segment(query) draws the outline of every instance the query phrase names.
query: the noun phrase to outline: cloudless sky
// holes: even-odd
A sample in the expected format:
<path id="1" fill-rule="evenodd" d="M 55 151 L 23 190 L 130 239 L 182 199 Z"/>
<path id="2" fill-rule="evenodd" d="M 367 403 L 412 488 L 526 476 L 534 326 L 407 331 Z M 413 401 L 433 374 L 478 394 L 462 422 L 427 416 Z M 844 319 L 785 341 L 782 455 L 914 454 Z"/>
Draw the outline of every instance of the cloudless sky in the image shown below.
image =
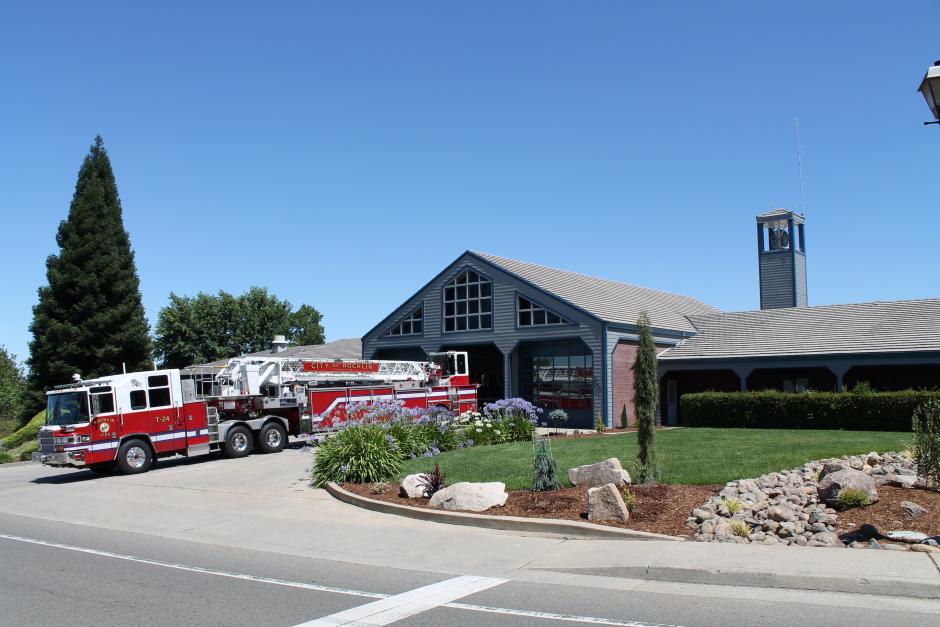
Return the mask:
<path id="1" fill-rule="evenodd" d="M 0 222 L 4 296 L 0 310 L 0 342 L 24 359 L 37 287 L 45 283 L 45 258 L 56 251 L 55 228 L 67 214 L 79 166 L 97 132 L 103 136 L 114 166 L 151 324 L 171 291 L 182 295 L 265 286 L 280 297 L 321 309 L 328 339 L 360 336 L 467 248 L 698 297 L 725 310 L 759 307 L 754 216 L 772 207 L 800 208 L 794 118 L 799 116 L 804 151 L 809 297 L 812 304 L 940 296 L 940 128 L 921 126 L 930 114 L 916 88 L 928 66 L 940 56 L 940 2 L 462 2 L 54 3 L 6 2 L 0 22 Z"/>

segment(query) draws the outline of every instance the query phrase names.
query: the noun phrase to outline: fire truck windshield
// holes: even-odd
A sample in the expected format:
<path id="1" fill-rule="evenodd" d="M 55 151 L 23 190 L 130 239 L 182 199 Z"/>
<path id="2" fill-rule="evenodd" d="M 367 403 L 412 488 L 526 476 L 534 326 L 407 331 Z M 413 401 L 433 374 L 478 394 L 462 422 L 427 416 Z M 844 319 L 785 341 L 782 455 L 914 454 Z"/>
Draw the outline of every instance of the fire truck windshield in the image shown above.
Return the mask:
<path id="1" fill-rule="evenodd" d="M 46 424 L 61 426 L 89 422 L 87 393 L 83 391 L 75 391 L 53 394 L 49 394 L 47 402 L 47 413 Z"/>

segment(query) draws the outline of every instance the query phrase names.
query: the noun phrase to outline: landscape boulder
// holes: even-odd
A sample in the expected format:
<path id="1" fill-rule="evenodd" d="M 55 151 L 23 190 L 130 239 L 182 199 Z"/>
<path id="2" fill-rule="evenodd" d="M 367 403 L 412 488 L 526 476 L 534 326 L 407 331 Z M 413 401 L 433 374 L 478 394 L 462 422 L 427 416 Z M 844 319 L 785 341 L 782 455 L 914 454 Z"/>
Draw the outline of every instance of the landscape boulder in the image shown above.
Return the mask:
<path id="1" fill-rule="evenodd" d="M 611 458 L 602 462 L 586 465 L 568 470 L 569 481 L 575 486 L 599 487 L 611 483 L 618 487 L 632 483 L 628 472 L 622 468 L 620 461 L 616 458 Z"/>
<path id="2" fill-rule="evenodd" d="M 617 486 L 613 482 L 599 487 L 593 487 L 588 490 L 588 519 L 592 521 L 607 521 L 611 520 L 624 521 L 629 520 L 629 511 Z"/>
<path id="3" fill-rule="evenodd" d="M 424 498 L 427 487 L 426 487 L 421 480 L 422 474 L 412 474 L 407 476 L 401 481 L 400 496 L 408 498 Z"/>
<path id="4" fill-rule="evenodd" d="M 900 504 L 901 509 L 912 519 L 917 519 L 922 517 L 928 513 L 927 509 L 916 503 L 908 501 L 901 501 Z"/>
<path id="5" fill-rule="evenodd" d="M 852 469 L 843 469 L 826 475 L 818 484 L 817 491 L 819 499 L 831 506 L 835 504 L 840 494 L 847 489 L 855 489 L 865 491 L 871 503 L 877 502 L 879 499 L 874 480 L 868 475 L 863 472 Z"/>
<path id="6" fill-rule="evenodd" d="M 461 482 L 439 490 L 430 499 L 428 504 L 432 507 L 437 507 L 453 511 L 467 511 L 480 512 L 496 506 L 503 506 L 509 496 L 505 491 L 505 484 L 501 482 L 476 483 Z"/>

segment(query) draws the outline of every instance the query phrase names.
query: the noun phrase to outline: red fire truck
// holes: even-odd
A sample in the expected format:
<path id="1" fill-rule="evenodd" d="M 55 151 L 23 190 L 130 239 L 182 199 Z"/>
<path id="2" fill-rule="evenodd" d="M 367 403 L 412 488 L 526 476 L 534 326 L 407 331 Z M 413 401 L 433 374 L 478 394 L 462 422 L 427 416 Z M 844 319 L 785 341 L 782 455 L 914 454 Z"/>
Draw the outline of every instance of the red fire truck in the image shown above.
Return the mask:
<path id="1" fill-rule="evenodd" d="M 120 374 L 85 381 L 76 375 L 74 383 L 60 386 L 47 393 L 47 420 L 39 435 L 40 454 L 43 465 L 85 468 L 103 472 L 117 466 L 124 474 L 149 471 L 157 458 L 178 455 L 190 457 L 220 451 L 228 457 L 242 457 L 255 450 L 266 453 L 282 451 L 289 437 L 305 431 L 327 433 L 342 427 L 347 403 L 401 400 L 405 407 L 443 407 L 458 413 L 477 409 L 477 384 L 470 384 L 466 352 L 433 353 L 430 362 L 370 360 L 329 360 L 272 356 L 234 358 L 219 372 L 169 369 Z"/>

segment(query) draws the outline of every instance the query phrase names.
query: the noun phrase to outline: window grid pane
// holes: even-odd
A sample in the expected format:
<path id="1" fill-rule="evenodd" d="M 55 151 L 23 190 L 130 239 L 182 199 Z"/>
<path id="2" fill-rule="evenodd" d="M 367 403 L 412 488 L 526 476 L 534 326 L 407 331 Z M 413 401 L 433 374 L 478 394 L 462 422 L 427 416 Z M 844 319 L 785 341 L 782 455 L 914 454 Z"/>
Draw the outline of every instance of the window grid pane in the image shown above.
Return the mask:
<path id="1" fill-rule="evenodd" d="M 464 270 L 448 283 L 443 290 L 444 302 L 444 332 L 474 330 L 486 330 L 492 328 L 492 286 L 491 282 L 473 270 Z"/>
<path id="2" fill-rule="evenodd" d="M 546 326 L 553 325 L 568 324 L 568 321 L 560 316 L 521 296 L 517 297 L 517 322 L 518 326 Z"/>
<path id="3" fill-rule="evenodd" d="M 391 328 L 386 334 L 390 336 L 422 334 L 423 324 L 423 307 L 419 307 L 412 312 L 409 317 L 403 320 Z"/>

